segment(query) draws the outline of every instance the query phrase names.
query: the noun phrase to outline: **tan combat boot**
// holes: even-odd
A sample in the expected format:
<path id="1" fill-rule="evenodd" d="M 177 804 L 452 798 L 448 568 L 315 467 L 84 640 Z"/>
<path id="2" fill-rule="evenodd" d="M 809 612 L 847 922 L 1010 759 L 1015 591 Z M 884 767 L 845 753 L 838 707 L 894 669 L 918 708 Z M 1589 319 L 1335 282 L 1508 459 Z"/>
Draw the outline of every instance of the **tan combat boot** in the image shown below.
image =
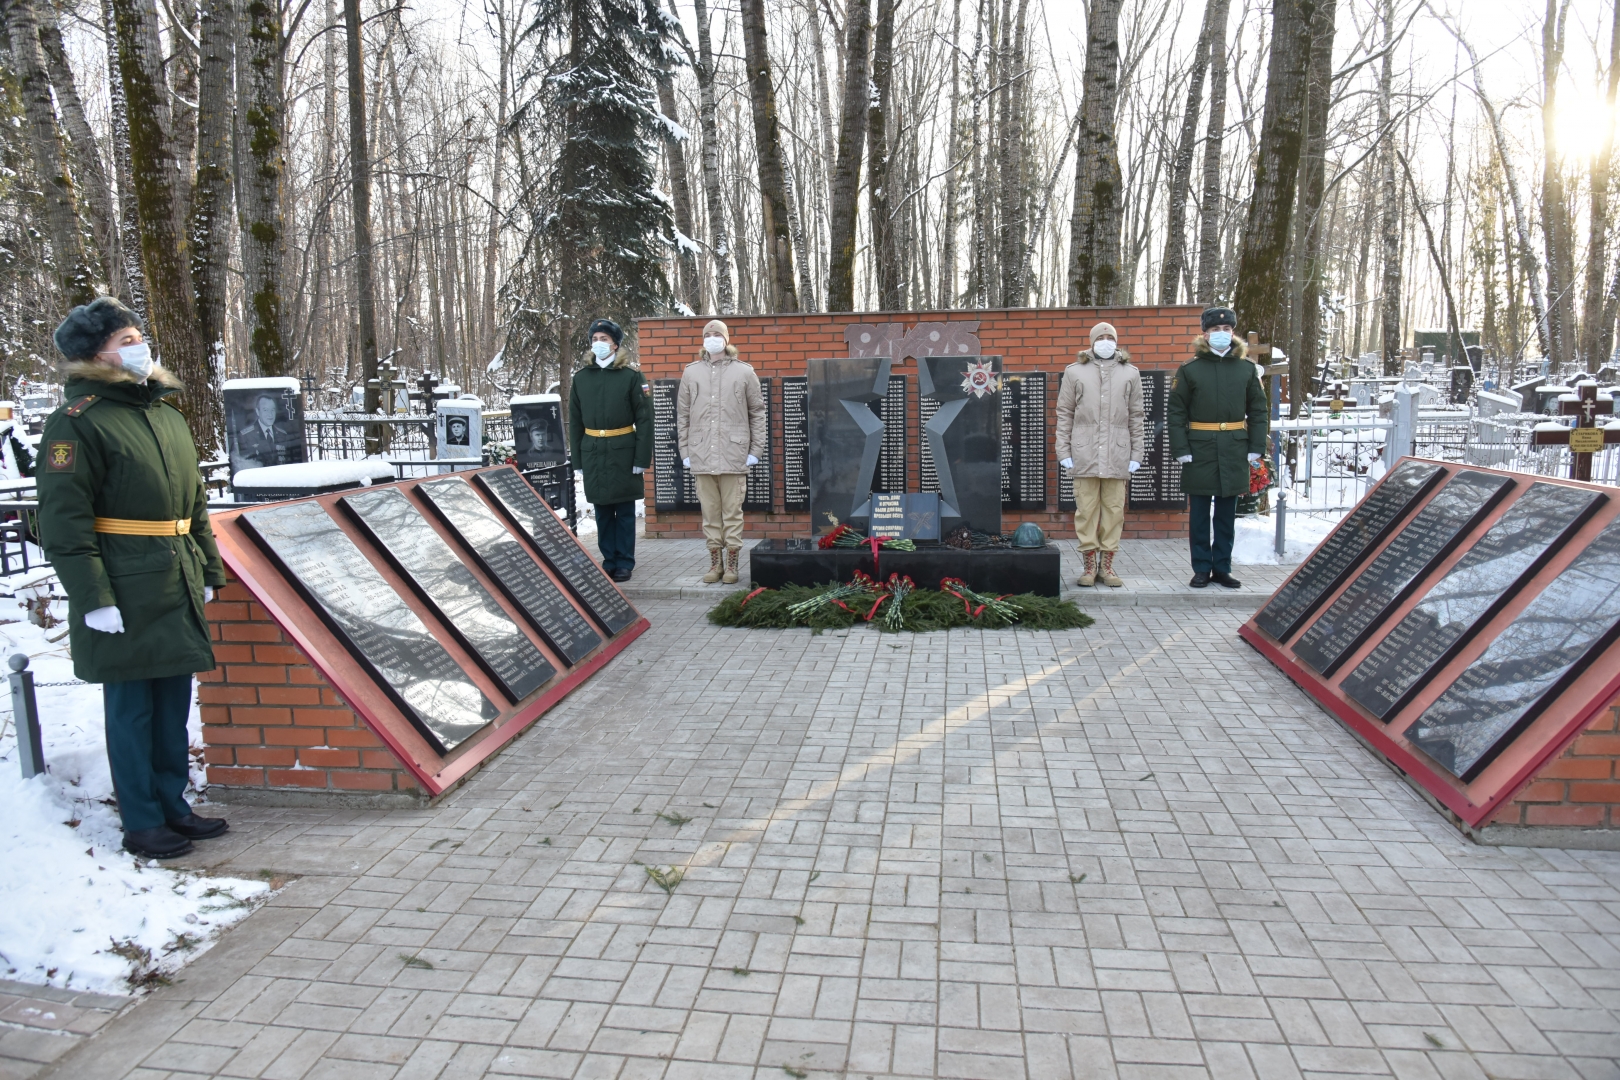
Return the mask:
<path id="1" fill-rule="evenodd" d="M 722 581 L 727 584 L 734 584 L 739 580 L 738 567 L 739 569 L 740 548 L 728 548 L 725 552 L 725 568 Z"/>
<path id="2" fill-rule="evenodd" d="M 709 548 L 708 552 L 710 559 L 710 566 L 708 571 L 702 578 L 703 583 L 710 584 L 720 582 L 722 575 L 722 552 L 720 548 Z"/>
<path id="3" fill-rule="evenodd" d="M 1080 587 L 1090 587 L 1095 584 L 1096 576 L 1096 552 L 1090 550 L 1083 552 L 1083 572 L 1077 583 Z"/>
<path id="4" fill-rule="evenodd" d="M 1116 552 L 1104 551 L 1100 553 L 1101 560 L 1099 577 L 1104 585 L 1115 588 L 1123 587 L 1124 582 L 1113 572 L 1113 559 Z"/>

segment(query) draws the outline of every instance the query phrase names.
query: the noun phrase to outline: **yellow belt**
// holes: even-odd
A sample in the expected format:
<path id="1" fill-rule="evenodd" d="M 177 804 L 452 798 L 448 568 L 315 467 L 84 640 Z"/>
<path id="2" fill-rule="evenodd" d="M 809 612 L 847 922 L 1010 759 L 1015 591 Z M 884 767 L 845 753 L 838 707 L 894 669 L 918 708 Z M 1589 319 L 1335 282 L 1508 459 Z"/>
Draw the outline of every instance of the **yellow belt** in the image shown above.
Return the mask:
<path id="1" fill-rule="evenodd" d="M 1243 421 L 1213 423 L 1189 422 L 1188 426 L 1190 430 L 1208 431 L 1247 430 L 1247 420 Z"/>
<path id="2" fill-rule="evenodd" d="M 594 429 L 586 428 L 584 433 L 590 436 L 601 438 L 613 437 L 632 433 L 636 430 L 634 425 L 613 429 Z"/>
<path id="3" fill-rule="evenodd" d="M 108 518 L 96 517 L 94 521 L 93 532 L 104 534 L 147 536 L 172 536 L 185 535 L 190 532 L 191 519 L 165 520 L 167 521 Z"/>

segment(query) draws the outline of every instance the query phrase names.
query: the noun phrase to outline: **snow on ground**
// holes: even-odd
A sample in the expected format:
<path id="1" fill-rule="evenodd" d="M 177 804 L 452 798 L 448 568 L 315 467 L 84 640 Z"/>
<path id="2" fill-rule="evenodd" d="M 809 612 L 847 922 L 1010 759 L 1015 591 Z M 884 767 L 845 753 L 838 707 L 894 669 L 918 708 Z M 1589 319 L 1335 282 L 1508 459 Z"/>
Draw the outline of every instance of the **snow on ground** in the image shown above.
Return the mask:
<path id="1" fill-rule="evenodd" d="M 0 657 L 26 652 L 35 676 L 47 774 L 22 781 L 8 690 L 0 694 L 0 854 L 5 864 L 0 889 L 0 976 L 25 982 L 117 994 L 153 986 L 208 948 L 221 930 L 241 919 L 269 893 L 267 882 L 208 877 L 136 859 L 125 852 L 106 759 L 100 686 L 75 682 L 62 623 L 47 631 L 25 620 L 23 608 L 10 598 L 0 600 Z M 194 705 L 190 724 L 194 762 L 200 755 L 200 720 Z M 0 594 L 9 597 L 18 578 L 0 582 Z M 65 600 L 48 605 L 57 618 L 65 618 Z M 200 762 L 194 767 L 193 784 L 201 783 Z"/>
<path id="2" fill-rule="evenodd" d="M 1238 517 L 1232 563 L 1249 565 L 1264 564 L 1295 564 L 1307 557 L 1315 547 L 1341 520 L 1340 515 L 1296 512 L 1290 508 L 1285 517 L 1285 555 L 1279 559 L 1275 549 L 1276 518 L 1272 515 Z"/>
<path id="3" fill-rule="evenodd" d="M 594 506 L 585 498 L 583 471 L 576 470 L 574 474 L 576 506 L 578 521 L 577 535 L 581 538 L 596 535 L 597 525 L 594 514 Z M 642 520 L 637 522 L 637 535 L 642 536 L 645 532 L 644 520 L 646 515 L 645 500 L 636 500 L 635 516 Z M 647 478 L 650 483 L 650 470 Z"/>

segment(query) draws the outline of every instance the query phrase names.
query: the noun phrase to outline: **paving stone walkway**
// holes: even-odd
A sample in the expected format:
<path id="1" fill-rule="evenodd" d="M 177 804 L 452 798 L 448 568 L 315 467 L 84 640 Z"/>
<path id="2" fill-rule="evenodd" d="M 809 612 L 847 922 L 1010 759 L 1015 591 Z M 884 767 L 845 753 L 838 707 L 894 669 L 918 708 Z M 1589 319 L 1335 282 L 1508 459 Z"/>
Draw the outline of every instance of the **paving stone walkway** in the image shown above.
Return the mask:
<path id="1" fill-rule="evenodd" d="M 653 630 L 439 806 L 403 811 L 232 808 L 230 836 L 203 846 L 195 864 L 251 876 L 266 868 L 300 877 L 165 987 L 70 1049 L 39 1075 L 64 1080 L 262 1077 L 271 1080 L 429 1080 L 503 1075 L 577 1080 L 954 1077 L 1317 1078 L 1349 1076 L 1545 1080 L 1620 1077 L 1620 854 L 1474 847 L 1237 637 L 1235 608 L 1110 608 L 1085 632 L 904 634 L 721 631 L 706 624 L 701 600 L 645 600 Z"/>

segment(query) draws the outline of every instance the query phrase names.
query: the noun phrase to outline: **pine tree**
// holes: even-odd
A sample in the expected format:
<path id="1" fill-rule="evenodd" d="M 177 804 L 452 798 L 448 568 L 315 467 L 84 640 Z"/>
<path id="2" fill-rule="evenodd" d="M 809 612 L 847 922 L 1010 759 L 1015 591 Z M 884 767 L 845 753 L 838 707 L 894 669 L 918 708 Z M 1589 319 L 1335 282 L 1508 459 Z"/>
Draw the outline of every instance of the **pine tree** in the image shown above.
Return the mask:
<path id="1" fill-rule="evenodd" d="M 585 330 L 593 318 L 606 317 L 624 324 L 635 318 L 669 311 L 673 300 L 663 263 L 674 242 L 670 203 L 656 188 L 655 143 L 662 121 L 653 83 L 655 71 L 672 60 L 666 53 L 676 26 L 653 0 L 540 0 L 531 32 L 543 42 L 529 76 L 543 78 L 535 115 L 553 127 L 556 152 L 544 182 L 550 210 L 543 229 L 557 267 L 556 302 L 570 329 L 558 342 L 564 377 L 585 346 Z"/>

